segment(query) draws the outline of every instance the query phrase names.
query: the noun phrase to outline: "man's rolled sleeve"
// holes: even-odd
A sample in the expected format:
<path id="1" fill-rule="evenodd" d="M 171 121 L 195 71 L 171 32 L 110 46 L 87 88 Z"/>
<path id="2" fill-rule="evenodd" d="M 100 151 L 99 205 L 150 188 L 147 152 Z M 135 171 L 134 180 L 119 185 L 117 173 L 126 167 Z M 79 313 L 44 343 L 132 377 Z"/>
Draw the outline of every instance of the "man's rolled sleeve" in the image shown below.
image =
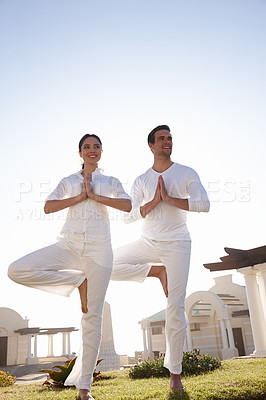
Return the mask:
<path id="1" fill-rule="evenodd" d="M 189 211 L 196 212 L 208 212 L 210 208 L 210 204 L 207 193 L 201 182 L 199 177 L 195 171 L 193 169 L 189 168 L 187 189 L 190 197 L 188 198 L 189 210 Z"/>

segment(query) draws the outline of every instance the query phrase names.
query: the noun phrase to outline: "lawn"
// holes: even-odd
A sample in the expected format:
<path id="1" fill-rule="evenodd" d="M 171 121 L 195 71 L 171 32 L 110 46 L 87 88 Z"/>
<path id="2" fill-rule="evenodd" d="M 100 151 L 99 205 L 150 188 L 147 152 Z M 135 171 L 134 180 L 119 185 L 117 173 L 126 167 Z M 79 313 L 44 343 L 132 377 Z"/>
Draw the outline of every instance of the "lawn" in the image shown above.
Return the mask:
<path id="1" fill-rule="evenodd" d="M 207 374 L 191 377 L 184 378 L 183 383 L 187 390 L 180 394 L 175 394 L 169 390 L 169 378 L 155 378 L 136 380 L 129 379 L 127 370 L 107 372 L 102 374 L 103 380 L 93 383 L 92 394 L 96 400 L 170 400 L 178 399 L 201 400 L 266 400 L 266 358 L 261 359 L 239 359 L 223 361 L 221 368 Z M 52 390 L 39 384 L 19 385 L 16 384 L 11 387 L 4 388 L 0 388 L 0 400 L 34 400 L 53 399 L 60 400 L 64 399 L 71 400 L 77 399 L 78 390 L 74 388 L 67 388 L 60 390 Z"/>

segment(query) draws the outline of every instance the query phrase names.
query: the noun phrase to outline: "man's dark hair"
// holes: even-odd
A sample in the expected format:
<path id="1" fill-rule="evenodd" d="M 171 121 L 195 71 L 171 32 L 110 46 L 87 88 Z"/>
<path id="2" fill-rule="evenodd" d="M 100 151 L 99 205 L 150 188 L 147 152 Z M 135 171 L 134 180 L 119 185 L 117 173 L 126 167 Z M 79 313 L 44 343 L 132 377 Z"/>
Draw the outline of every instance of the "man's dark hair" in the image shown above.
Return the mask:
<path id="1" fill-rule="evenodd" d="M 165 125 L 160 125 L 156 127 L 149 133 L 148 138 L 148 143 L 150 143 L 154 144 L 155 142 L 155 132 L 159 131 L 160 130 L 166 130 L 170 132 L 170 130 L 169 126 Z"/>

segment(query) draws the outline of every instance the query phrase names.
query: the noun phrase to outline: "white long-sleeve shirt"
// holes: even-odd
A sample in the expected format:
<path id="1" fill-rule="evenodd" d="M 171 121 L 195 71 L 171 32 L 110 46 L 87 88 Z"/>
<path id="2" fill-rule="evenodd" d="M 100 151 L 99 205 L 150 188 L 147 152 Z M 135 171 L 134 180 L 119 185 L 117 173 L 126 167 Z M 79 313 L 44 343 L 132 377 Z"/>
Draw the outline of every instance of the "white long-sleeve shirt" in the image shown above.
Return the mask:
<path id="1" fill-rule="evenodd" d="M 66 237 L 73 234 L 82 237 L 83 242 L 100 241 L 110 240 L 110 226 L 107 208 L 105 205 L 91 199 L 88 199 L 69 207 L 67 214 L 66 221 L 61 231 L 60 235 Z M 121 183 L 117 178 L 103 175 L 98 168 L 92 173 L 92 180 L 91 185 L 95 194 L 103 196 L 130 199 L 130 196 L 125 192 Z M 80 171 L 62 179 L 52 193 L 48 196 L 46 200 L 58 200 L 79 195 L 82 189 L 83 177 Z"/>
<path id="2" fill-rule="evenodd" d="M 131 196 L 133 204 L 132 210 L 129 215 L 125 216 L 125 222 L 133 222 L 142 218 L 143 220 L 142 229 L 142 235 L 148 239 L 160 241 L 183 240 L 190 240 L 189 232 L 186 223 L 187 215 L 187 211 L 181 209 L 162 201 L 143 219 L 142 217 L 140 211 L 140 207 L 153 199 L 157 185 L 159 176 L 162 175 L 168 195 L 175 198 L 188 199 L 189 211 L 204 212 L 208 212 L 210 205 L 207 194 L 200 180 L 198 174 L 191 168 L 174 162 L 166 171 L 159 173 L 152 168 L 148 169 L 145 173 L 137 178 L 133 184 L 131 191 Z"/>

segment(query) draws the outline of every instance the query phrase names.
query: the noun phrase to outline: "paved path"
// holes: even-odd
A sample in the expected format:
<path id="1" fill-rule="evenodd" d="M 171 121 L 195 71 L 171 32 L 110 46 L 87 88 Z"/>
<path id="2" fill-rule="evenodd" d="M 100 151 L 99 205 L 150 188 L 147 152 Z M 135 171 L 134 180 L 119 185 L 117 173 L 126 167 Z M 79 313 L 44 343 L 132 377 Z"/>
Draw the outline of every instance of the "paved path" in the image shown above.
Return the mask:
<path id="1" fill-rule="evenodd" d="M 54 362 L 50 363 L 44 363 L 32 365 L 21 365 L 0 367 L 0 370 L 8 371 L 12 376 L 16 376 L 16 383 L 19 384 L 27 384 L 39 382 L 44 381 L 47 379 L 48 374 L 39 372 L 42 369 L 51 369 L 57 362 Z M 57 363 L 61 364 L 63 362 L 59 362 Z"/>

